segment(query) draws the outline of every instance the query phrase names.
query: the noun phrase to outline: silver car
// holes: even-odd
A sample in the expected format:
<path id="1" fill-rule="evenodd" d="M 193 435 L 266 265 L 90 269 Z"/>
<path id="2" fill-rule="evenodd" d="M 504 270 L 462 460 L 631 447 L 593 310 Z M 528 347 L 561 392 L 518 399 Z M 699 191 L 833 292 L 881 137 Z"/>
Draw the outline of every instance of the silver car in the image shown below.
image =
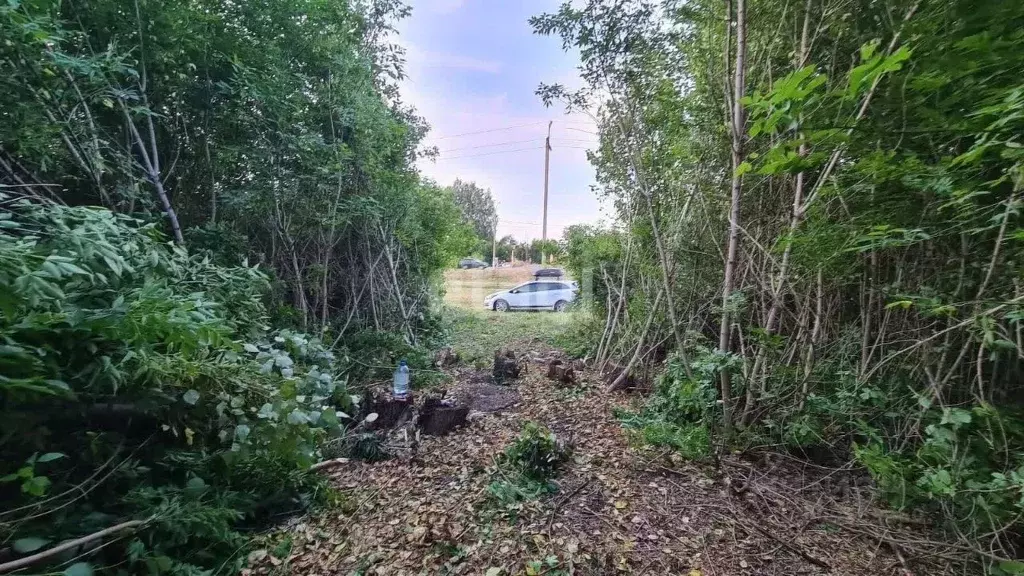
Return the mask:
<path id="1" fill-rule="evenodd" d="M 575 282 L 565 281 L 551 281 L 539 280 L 524 283 L 507 290 L 498 291 L 487 296 L 483 302 L 484 307 L 490 310 L 500 311 L 517 310 L 538 310 L 545 309 L 562 312 L 575 300 L 578 294 L 578 288 Z"/>

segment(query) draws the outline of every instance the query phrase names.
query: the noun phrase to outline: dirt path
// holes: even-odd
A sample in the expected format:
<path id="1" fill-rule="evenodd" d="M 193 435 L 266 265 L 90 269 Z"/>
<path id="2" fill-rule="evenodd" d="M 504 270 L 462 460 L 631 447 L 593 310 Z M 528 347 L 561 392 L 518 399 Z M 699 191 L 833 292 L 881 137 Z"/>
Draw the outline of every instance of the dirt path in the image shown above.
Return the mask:
<path id="1" fill-rule="evenodd" d="M 835 574 L 903 574 L 900 558 L 871 538 L 854 536 L 835 521 L 867 506 L 849 491 L 837 502 L 833 471 L 816 470 L 781 460 L 761 465 L 731 458 L 718 470 L 679 462 L 649 449 L 633 446 L 612 412 L 633 402 L 628 396 L 601 393 L 596 375 L 584 372 L 580 388 L 562 389 L 544 377 L 541 363 L 531 363 L 528 373 L 515 385 L 521 400 L 504 411 L 476 417 L 470 425 L 443 438 L 423 438 L 416 461 L 397 459 L 371 464 L 352 462 L 332 471 L 332 483 L 349 498 L 345 508 L 292 526 L 294 541 L 288 563 L 291 573 L 328 575 L 496 574 L 668 574 L 689 576 Z M 487 469 L 528 420 L 538 421 L 575 446 L 573 459 L 557 479 L 560 491 L 504 511 L 488 499 L 487 486 L 494 479 Z M 543 357 L 554 352 L 535 342 L 518 348 L 520 353 Z M 458 377 L 464 386 L 475 374 L 463 371 Z M 790 478 L 794 487 L 775 479 L 779 477 Z"/>

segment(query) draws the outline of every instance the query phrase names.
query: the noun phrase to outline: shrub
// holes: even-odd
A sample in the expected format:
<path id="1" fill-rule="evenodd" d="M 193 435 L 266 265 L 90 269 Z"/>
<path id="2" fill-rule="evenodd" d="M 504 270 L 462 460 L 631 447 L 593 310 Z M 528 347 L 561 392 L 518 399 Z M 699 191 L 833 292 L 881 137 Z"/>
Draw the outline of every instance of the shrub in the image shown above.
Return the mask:
<path id="1" fill-rule="evenodd" d="M 86 535 L 130 519 L 146 522 L 126 539 L 106 543 L 83 560 L 98 567 L 116 565 L 126 572 L 199 573 L 239 563 L 243 529 L 259 526 L 278 513 L 307 507 L 321 482 L 307 471 L 318 458 L 321 440 L 341 434 L 351 402 L 335 356 L 314 337 L 286 330 L 268 330 L 263 300 L 267 279 L 255 266 L 224 266 L 168 243 L 151 225 L 101 209 L 34 205 L 3 198 L 13 210 L 0 216 L 0 417 L 5 422 L 0 444 L 0 516 L 17 553 L 43 549 L 50 543 Z M 53 559 L 51 573 L 67 559 Z"/>
<path id="2" fill-rule="evenodd" d="M 854 453 L 859 463 L 866 467 L 890 504 L 898 508 L 924 507 L 939 511 L 947 518 L 955 518 L 958 532 L 974 537 L 983 537 L 1004 534 L 1009 540 L 1020 535 L 1019 520 L 1024 514 L 1024 456 L 1017 447 L 1024 445 L 1024 423 L 1018 418 L 982 403 L 969 409 L 955 407 L 929 408 L 922 412 L 923 441 L 918 445 L 901 450 L 886 443 L 880 434 L 854 446 Z"/>
<path id="3" fill-rule="evenodd" d="M 528 422 L 520 434 L 497 459 L 497 466 L 491 472 L 495 479 L 487 488 L 489 497 L 501 507 L 507 510 L 515 510 L 520 502 L 535 499 L 546 493 L 555 492 L 558 487 L 550 482 L 570 456 L 570 449 L 559 442 L 551 432 L 536 423 Z"/>
<path id="4" fill-rule="evenodd" d="M 675 356 L 670 357 L 663 372 L 657 378 L 654 391 L 640 412 L 620 412 L 616 415 L 631 434 L 634 439 L 646 444 L 670 447 L 687 459 L 695 460 L 707 457 L 711 453 L 710 434 L 707 426 L 717 414 L 716 395 L 716 379 L 721 368 L 731 369 L 733 359 L 701 347 L 691 362 L 689 375 L 685 372 L 681 357 Z"/>
<path id="5" fill-rule="evenodd" d="M 498 459 L 498 464 L 502 468 L 536 481 L 545 481 L 553 477 L 567 460 L 570 454 L 569 448 L 561 444 L 551 432 L 534 422 L 528 422 L 520 434 Z"/>

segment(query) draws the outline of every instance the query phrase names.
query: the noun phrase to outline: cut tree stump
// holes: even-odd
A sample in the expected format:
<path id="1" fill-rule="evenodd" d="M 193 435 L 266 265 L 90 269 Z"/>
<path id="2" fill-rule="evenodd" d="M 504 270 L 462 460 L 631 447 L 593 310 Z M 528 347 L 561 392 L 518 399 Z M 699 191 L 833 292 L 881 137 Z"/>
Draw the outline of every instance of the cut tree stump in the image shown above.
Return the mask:
<path id="1" fill-rule="evenodd" d="M 492 372 L 492 376 L 495 382 L 500 383 L 510 379 L 515 379 L 519 378 L 521 371 L 521 366 L 517 360 L 514 352 L 510 350 L 500 350 L 495 352 Z"/>
<path id="2" fill-rule="evenodd" d="M 562 366 L 562 361 L 558 359 L 552 359 L 547 362 L 547 378 L 551 379 L 555 379 L 557 376 L 557 369 Z"/>
<path id="3" fill-rule="evenodd" d="M 469 411 L 469 406 L 447 405 L 440 400 L 433 397 L 425 401 L 418 417 L 418 424 L 423 434 L 434 436 L 443 436 L 457 428 L 465 425 Z"/>
<path id="4" fill-rule="evenodd" d="M 434 358 L 434 365 L 439 368 L 446 368 L 454 365 L 458 363 L 460 359 L 458 354 L 450 347 L 446 347 L 436 351 Z"/>
<path id="5" fill-rule="evenodd" d="M 390 429 L 411 418 L 413 406 L 412 396 L 404 400 L 395 399 L 389 395 L 375 396 L 367 392 L 362 403 L 363 409 L 363 417 L 371 413 L 377 413 L 377 419 L 367 425 L 367 430 L 381 430 Z"/>
<path id="6" fill-rule="evenodd" d="M 564 365 L 561 360 L 555 359 L 548 362 L 547 377 L 562 384 L 569 385 L 573 385 L 577 383 L 577 378 L 576 373 L 572 366 Z"/>

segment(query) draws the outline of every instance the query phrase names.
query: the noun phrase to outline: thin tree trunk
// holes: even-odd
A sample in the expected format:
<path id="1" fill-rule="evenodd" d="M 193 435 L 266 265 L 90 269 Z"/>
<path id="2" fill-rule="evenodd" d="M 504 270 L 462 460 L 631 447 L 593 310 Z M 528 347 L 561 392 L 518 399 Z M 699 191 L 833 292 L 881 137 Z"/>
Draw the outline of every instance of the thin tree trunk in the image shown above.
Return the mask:
<path id="1" fill-rule="evenodd" d="M 185 244 L 176 213 L 165 190 L 160 174 L 159 161 L 155 141 L 155 135 L 150 134 L 149 139 L 153 150 L 152 155 L 147 149 L 147 145 L 134 122 L 129 115 L 123 100 L 119 100 L 122 107 L 124 117 L 136 147 L 142 160 L 142 166 L 147 178 L 154 188 L 162 209 L 168 219 L 176 243 Z M 154 128 L 151 119 L 148 125 L 151 132 Z"/>
<path id="2" fill-rule="evenodd" d="M 626 282 L 628 275 L 628 269 L 632 254 L 633 240 L 633 234 L 629 233 L 627 237 L 626 252 L 622 269 L 619 296 L 616 307 L 615 313 L 612 317 L 611 327 L 609 331 L 608 342 L 610 344 L 618 323 L 618 320 L 622 312 L 626 296 L 625 295 Z M 633 211 L 632 207 L 628 213 L 627 225 L 627 230 L 631 229 Z M 607 349 L 605 352 L 605 359 L 609 356 Z M 602 361 L 601 368 L 603 369 L 605 361 Z"/>
<path id="3" fill-rule="evenodd" d="M 626 382 L 629 374 L 643 355 L 643 347 L 645 342 L 662 297 L 665 289 L 659 289 L 653 305 L 648 315 L 643 328 L 640 334 L 634 353 L 629 362 L 612 383 L 608 386 L 607 391 L 611 392 L 620 389 Z"/>
<path id="4" fill-rule="evenodd" d="M 809 392 L 809 383 L 815 357 L 816 348 L 820 338 L 823 315 L 823 276 L 822 269 L 819 265 L 816 278 L 816 291 L 815 318 L 809 343 L 805 350 L 803 358 L 803 376 L 801 386 L 801 395 L 799 405 L 799 410 L 803 408 L 804 402 Z"/>
<path id="5" fill-rule="evenodd" d="M 786 240 L 776 280 L 772 283 L 771 303 L 764 325 L 765 334 L 769 336 L 775 332 L 781 305 L 783 292 L 787 281 L 792 250 L 793 237 L 800 224 L 802 215 L 801 208 L 803 201 L 805 174 L 802 170 L 796 175 L 791 213 Z M 768 346 L 762 345 L 759 349 L 751 372 L 754 378 L 747 386 L 746 400 L 742 422 L 747 423 L 757 402 L 757 394 L 764 391 L 769 371 L 765 366 Z M 812 0 L 806 0 L 800 43 L 796 56 L 795 65 L 796 70 L 802 69 L 808 58 L 809 30 Z M 802 142 L 798 149 L 799 156 L 804 157 L 807 153 L 807 146 Z M 758 376 L 763 366 L 765 375 L 763 379 Z"/>
<path id="6" fill-rule="evenodd" d="M 730 221 L 722 294 L 722 318 L 719 337 L 719 350 L 724 353 L 731 352 L 731 321 L 729 311 L 729 302 L 734 286 L 734 278 L 739 240 L 742 175 L 738 172 L 743 159 L 744 112 L 741 100 L 743 96 L 745 83 L 746 23 L 746 0 L 736 0 L 736 54 L 734 76 L 734 87 L 731 128 L 732 138 L 732 166 L 733 170 L 731 186 Z M 720 381 L 720 394 L 723 405 L 723 430 L 726 442 L 731 437 L 732 419 L 732 400 L 731 375 L 728 370 L 722 369 Z"/>
<path id="7" fill-rule="evenodd" d="M 691 376 L 689 364 L 687 359 L 683 341 L 675 311 L 674 300 L 671 293 L 671 287 L 669 279 L 669 271 L 670 267 L 653 208 L 653 204 L 648 191 L 643 193 L 646 203 L 660 265 L 662 282 L 665 293 L 667 306 L 678 353 L 687 376 Z"/>
<path id="8" fill-rule="evenodd" d="M 205 157 L 209 174 L 209 181 L 211 198 L 210 203 L 210 222 L 215 225 L 217 217 L 217 206 L 218 202 L 216 190 L 215 176 L 211 159 L 209 140 L 209 133 L 204 134 L 204 147 Z"/>
<path id="9" fill-rule="evenodd" d="M 410 325 L 409 318 L 397 276 L 397 267 L 391 251 L 390 240 L 384 230 L 383 226 L 378 226 L 384 248 L 384 252 L 389 264 L 388 268 L 391 276 L 392 284 L 402 318 L 404 326 L 409 336 L 411 344 L 415 346 L 417 341 L 415 334 Z"/>

